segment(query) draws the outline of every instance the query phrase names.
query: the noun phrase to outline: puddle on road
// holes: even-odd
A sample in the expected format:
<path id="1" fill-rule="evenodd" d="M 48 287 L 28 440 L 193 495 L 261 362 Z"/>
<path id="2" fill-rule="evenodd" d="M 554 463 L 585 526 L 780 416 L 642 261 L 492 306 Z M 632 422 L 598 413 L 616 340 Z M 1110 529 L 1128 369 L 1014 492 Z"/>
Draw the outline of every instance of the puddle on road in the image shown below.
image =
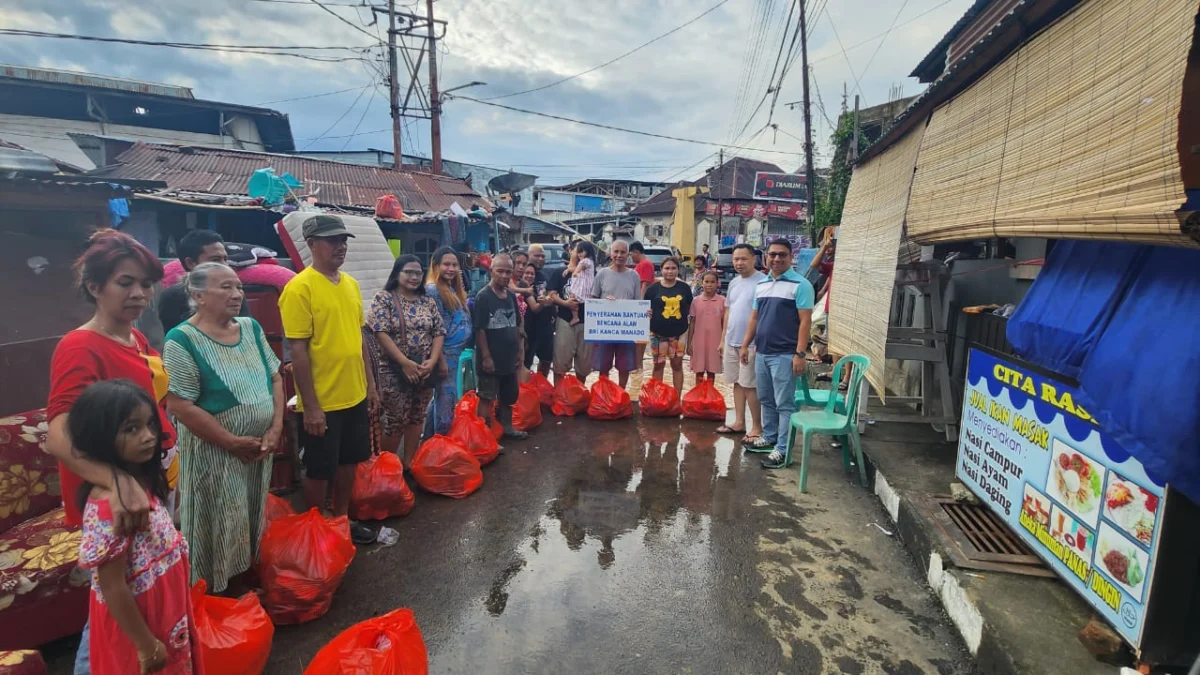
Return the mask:
<path id="1" fill-rule="evenodd" d="M 484 598 L 460 619 L 453 645 L 430 660 L 443 672 L 465 672 L 468 667 L 489 663 L 488 672 L 562 672 L 568 667 L 602 663 L 616 650 L 635 658 L 645 654 L 648 672 L 660 670 L 653 663 L 673 663 L 663 646 L 683 659 L 712 644 L 711 631 L 695 630 L 705 620 L 710 630 L 719 630 L 720 616 L 706 617 L 703 607 L 721 571 L 709 544 L 712 524 L 730 517 L 741 457 L 732 438 L 714 434 L 705 422 L 677 424 L 662 420 L 638 421 L 638 438 L 630 438 L 627 426 L 599 429 L 587 436 L 591 448 L 499 573 Z"/>

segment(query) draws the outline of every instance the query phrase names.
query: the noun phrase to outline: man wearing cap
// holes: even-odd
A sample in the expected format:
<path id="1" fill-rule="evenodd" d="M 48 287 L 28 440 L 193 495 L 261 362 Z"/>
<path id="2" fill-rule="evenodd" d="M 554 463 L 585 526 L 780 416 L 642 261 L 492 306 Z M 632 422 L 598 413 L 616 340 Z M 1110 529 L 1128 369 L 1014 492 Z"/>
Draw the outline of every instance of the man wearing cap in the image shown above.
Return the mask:
<path id="1" fill-rule="evenodd" d="M 299 397 L 298 407 L 304 418 L 300 434 L 306 477 L 304 492 L 308 508 L 323 508 L 333 481 L 332 512 L 335 517 L 347 515 L 357 464 L 370 458 L 370 410 L 376 406 L 378 399 L 362 331 L 364 320 L 363 301 L 357 280 L 339 270 L 345 261 L 348 239 L 354 237 L 338 216 L 324 214 L 311 216 L 303 225 L 302 234 L 312 254 L 312 263 L 287 283 L 278 301 L 286 336 L 290 342 L 294 378 Z M 365 545 L 376 540 L 376 531 L 356 521 L 350 525 L 354 542 Z"/>

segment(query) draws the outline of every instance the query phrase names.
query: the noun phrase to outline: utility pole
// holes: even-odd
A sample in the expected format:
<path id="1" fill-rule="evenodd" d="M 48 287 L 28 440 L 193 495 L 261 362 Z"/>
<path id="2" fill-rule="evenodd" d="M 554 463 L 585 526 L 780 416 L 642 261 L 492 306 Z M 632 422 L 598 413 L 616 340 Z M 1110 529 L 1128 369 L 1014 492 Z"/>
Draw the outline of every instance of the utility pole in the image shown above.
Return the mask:
<path id="1" fill-rule="evenodd" d="M 436 27 L 434 19 L 433 0 L 426 0 L 427 8 L 429 61 L 431 127 L 432 169 L 435 174 L 442 174 L 441 130 L 440 125 L 441 103 L 438 87 L 436 58 Z"/>
<path id="2" fill-rule="evenodd" d="M 807 209 L 806 219 L 811 233 L 816 234 L 813 226 L 815 215 L 815 175 L 813 151 L 810 97 L 810 72 L 808 63 L 806 3 L 802 0 L 799 3 L 799 26 L 801 42 L 801 58 L 804 77 L 803 82 L 803 109 L 805 133 L 806 175 Z"/>
<path id="3" fill-rule="evenodd" d="M 857 93 L 855 96 L 854 109 L 852 146 L 850 156 L 852 162 L 857 162 L 859 151 L 859 136 L 860 132 L 859 113 L 860 96 Z"/>
<path id="4" fill-rule="evenodd" d="M 394 159 L 393 168 L 397 170 L 402 169 L 401 118 L 401 112 L 399 102 L 399 90 L 396 45 L 396 23 L 395 0 L 388 0 L 388 7 L 389 29 L 388 33 L 389 55 L 390 107 L 392 122 L 393 148 Z"/>
<path id="5" fill-rule="evenodd" d="M 724 235 L 723 214 L 722 210 L 723 202 L 721 187 L 723 183 L 723 175 L 722 168 L 724 163 L 723 158 L 723 147 L 719 151 L 719 161 L 717 170 L 718 174 L 718 184 L 717 188 L 718 196 L 717 219 L 718 223 L 718 236 Z"/>

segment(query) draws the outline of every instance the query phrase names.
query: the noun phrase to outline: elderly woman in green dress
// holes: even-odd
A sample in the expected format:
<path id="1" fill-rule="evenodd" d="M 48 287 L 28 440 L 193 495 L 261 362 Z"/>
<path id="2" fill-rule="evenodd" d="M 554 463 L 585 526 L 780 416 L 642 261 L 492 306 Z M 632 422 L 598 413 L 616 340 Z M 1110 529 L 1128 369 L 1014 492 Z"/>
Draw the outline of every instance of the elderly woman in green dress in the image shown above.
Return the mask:
<path id="1" fill-rule="evenodd" d="M 269 345 L 260 325 L 252 318 L 239 316 L 244 294 L 237 273 L 222 263 L 204 263 L 194 268 L 183 283 L 196 314 L 166 334 L 163 357 L 170 379 L 167 398 L 168 410 L 177 418 L 181 461 L 180 518 L 183 533 L 190 546 L 192 580 L 205 579 L 211 593 L 225 590 L 230 579 L 249 569 L 256 562 L 271 474 L 270 454 L 281 436 L 285 404 L 278 360 Z"/>

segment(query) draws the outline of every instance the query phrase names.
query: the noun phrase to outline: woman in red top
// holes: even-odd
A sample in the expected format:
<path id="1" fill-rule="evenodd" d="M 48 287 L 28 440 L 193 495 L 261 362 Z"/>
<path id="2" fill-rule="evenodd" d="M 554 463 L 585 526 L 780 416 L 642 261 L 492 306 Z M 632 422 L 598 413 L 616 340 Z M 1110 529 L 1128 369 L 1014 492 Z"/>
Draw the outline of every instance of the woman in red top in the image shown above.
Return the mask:
<path id="1" fill-rule="evenodd" d="M 168 481 L 174 486 L 179 464 L 174 458 L 175 432 L 161 403 L 167 389 L 167 378 L 160 355 L 151 348 L 146 337 L 132 326 L 150 303 L 154 284 L 163 277 L 163 268 L 157 257 L 130 236 L 114 230 L 102 230 L 92 235 L 90 248 L 75 262 L 82 296 L 96 307 L 92 319 L 65 335 L 56 348 L 51 361 L 51 384 L 47 412 L 49 423 L 47 451 L 60 461 L 60 482 L 67 523 L 78 526 L 82 522 L 76 494 L 84 481 L 117 492 L 122 498 L 113 502 L 113 522 L 118 534 L 131 535 L 149 523 L 150 499 L 134 478 L 107 465 L 97 463 L 80 455 L 72 446 L 66 430 L 69 410 L 83 390 L 99 380 L 128 379 L 144 389 L 158 404 L 164 447 L 173 464 L 168 468 Z"/>

